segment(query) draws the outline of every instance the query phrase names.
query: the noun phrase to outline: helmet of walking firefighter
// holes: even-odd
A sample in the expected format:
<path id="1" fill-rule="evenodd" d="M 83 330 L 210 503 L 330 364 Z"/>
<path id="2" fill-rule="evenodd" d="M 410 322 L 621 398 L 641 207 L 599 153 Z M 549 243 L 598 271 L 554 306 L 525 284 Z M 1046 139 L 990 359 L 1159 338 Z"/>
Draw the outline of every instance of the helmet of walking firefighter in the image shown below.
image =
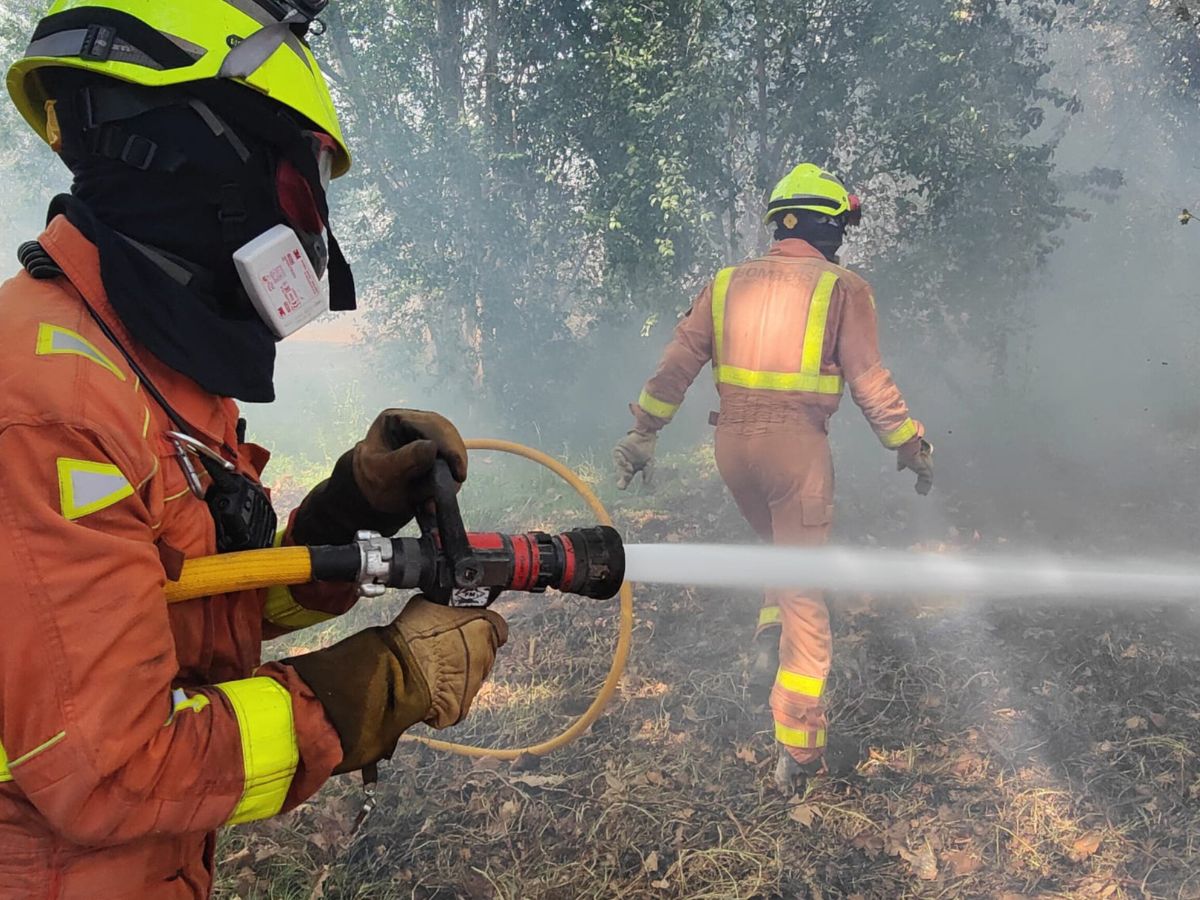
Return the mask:
<path id="1" fill-rule="evenodd" d="M 858 197 L 850 193 L 837 176 L 812 163 L 801 163 L 777 183 L 771 194 L 764 220 L 766 224 L 776 222 L 789 229 L 794 228 L 798 218 L 817 216 L 842 226 L 857 225 L 861 219 L 861 205 Z"/>
<path id="2" fill-rule="evenodd" d="M 54 146 L 58 138 L 53 103 L 39 75 L 52 67 L 81 70 L 142 87 L 168 87 L 215 80 L 238 82 L 286 107 L 331 138 L 335 148 L 329 174 L 335 178 L 350 169 L 350 157 L 325 79 L 305 39 L 311 27 L 324 28 L 318 17 L 329 0 L 94 0 L 55 0 L 37 26 L 25 55 L 9 68 L 7 87 L 21 114 L 41 137 Z"/>

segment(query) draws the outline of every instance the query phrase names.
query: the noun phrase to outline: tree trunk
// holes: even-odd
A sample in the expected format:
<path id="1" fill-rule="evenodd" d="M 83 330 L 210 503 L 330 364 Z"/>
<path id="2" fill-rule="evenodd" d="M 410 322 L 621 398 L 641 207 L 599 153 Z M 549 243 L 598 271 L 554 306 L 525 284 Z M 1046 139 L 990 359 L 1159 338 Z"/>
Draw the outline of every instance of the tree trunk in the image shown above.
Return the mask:
<path id="1" fill-rule="evenodd" d="M 452 127 L 462 120 L 464 101 L 464 89 L 462 79 L 462 71 L 464 11 L 461 4 L 463 0 L 435 0 L 437 44 L 434 58 L 436 78 L 445 122 Z"/>

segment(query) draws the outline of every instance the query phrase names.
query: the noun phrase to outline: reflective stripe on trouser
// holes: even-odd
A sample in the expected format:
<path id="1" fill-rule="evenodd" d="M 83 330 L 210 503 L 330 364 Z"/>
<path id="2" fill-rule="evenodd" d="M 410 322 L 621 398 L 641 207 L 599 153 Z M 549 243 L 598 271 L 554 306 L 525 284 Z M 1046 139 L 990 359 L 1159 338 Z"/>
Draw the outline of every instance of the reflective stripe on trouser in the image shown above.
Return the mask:
<path id="1" fill-rule="evenodd" d="M 215 685 L 228 699 L 236 714 L 241 738 L 244 775 L 244 794 L 226 824 L 234 824 L 261 819 L 278 814 L 284 803 L 299 761 L 299 753 L 290 693 L 277 681 L 268 677 L 257 677 Z"/>
<path id="2" fill-rule="evenodd" d="M 718 429 L 716 452 L 718 467 L 741 512 L 759 535 L 780 545 L 812 546 L 826 544 L 831 519 L 832 469 L 826 435 L 805 429 L 746 435 Z M 825 744 L 826 717 L 822 696 L 831 661 L 832 643 L 829 616 L 821 591 L 789 589 L 767 591 L 765 609 L 778 608 L 780 626 L 780 671 L 769 701 L 776 724 L 776 738 L 798 762 L 806 763 L 822 755 Z"/>
<path id="3" fill-rule="evenodd" d="M 771 629 L 777 629 L 781 627 L 782 614 L 778 605 L 770 602 L 765 602 L 759 611 L 755 633 L 755 639 L 765 631 Z"/>

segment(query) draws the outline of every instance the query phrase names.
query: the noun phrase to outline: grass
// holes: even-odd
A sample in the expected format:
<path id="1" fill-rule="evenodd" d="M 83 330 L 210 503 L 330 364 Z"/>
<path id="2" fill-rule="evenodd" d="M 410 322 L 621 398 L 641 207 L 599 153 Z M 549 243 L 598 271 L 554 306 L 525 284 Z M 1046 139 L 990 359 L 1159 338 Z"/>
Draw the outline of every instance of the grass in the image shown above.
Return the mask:
<path id="1" fill-rule="evenodd" d="M 336 779 L 289 817 L 231 830 L 222 836 L 220 899 L 262 900 L 289 898 L 546 898 L 744 898 L 750 900 L 917 898 L 1200 898 L 1200 691 L 1194 683 L 1200 656 L 1200 625 L 1187 611 L 1142 605 L 1069 610 L 1012 603 L 874 602 L 868 597 L 835 604 L 835 661 L 830 699 L 834 730 L 869 744 L 871 756 L 852 777 L 817 779 L 799 796 L 784 796 L 770 782 L 774 751 L 767 713 L 750 705 L 742 683 L 757 597 L 686 588 L 639 589 L 634 655 L 611 710 L 579 742 L 547 759 L 515 765 L 468 761 L 405 742 L 382 772 L 378 810 L 354 839 L 346 836 L 361 799 L 353 777 Z M 508 746 L 548 737 L 581 711 L 604 675 L 615 634 L 615 604 L 530 596 L 502 602 L 513 632 L 495 679 L 454 739 Z M 622 496 L 613 506 L 629 537 L 641 540 L 746 540 L 747 534 L 704 454 L 664 460 L 657 492 Z M 576 512 L 572 499 L 527 470 L 500 461 L 475 465 L 468 504 L 480 525 L 563 527 Z M 291 637 L 292 645 L 315 646 L 395 613 L 396 599 L 361 607 L 326 630 Z M 879 542 L 903 545 L 904 535 L 870 523 Z M 955 523 L 963 535 L 975 531 L 970 519 Z"/>

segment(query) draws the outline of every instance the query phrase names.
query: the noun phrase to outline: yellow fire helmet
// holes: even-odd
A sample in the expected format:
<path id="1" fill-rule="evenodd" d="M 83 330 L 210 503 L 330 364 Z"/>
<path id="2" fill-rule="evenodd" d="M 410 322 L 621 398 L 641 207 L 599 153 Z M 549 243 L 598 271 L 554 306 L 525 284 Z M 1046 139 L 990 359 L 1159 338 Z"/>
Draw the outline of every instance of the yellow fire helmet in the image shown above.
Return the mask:
<path id="1" fill-rule="evenodd" d="M 212 79 L 227 79 L 242 83 L 294 111 L 333 138 L 338 148 L 331 172 L 335 177 L 347 172 L 351 161 L 325 78 L 303 36 L 329 0 L 55 0 L 37 27 L 24 57 L 12 65 L 7 76 L 7 88 L 20 112 L 43 139 L 52 142 L 48 130 L 47 95 L 36 73 L 46 67 L 64 67 L 93 72 L 146 87 L 162 87 Z"/>
<path id="2" fill-rule="evenodd" d="M 771 194 L 764 221 L 768 223 L 781 212 L 789 210 L 807 210 L 834 217 L 857 212 L 857 198 L 850 194 L 837 176 L 811 163 L 801 163 L 777 183 Z"/>

